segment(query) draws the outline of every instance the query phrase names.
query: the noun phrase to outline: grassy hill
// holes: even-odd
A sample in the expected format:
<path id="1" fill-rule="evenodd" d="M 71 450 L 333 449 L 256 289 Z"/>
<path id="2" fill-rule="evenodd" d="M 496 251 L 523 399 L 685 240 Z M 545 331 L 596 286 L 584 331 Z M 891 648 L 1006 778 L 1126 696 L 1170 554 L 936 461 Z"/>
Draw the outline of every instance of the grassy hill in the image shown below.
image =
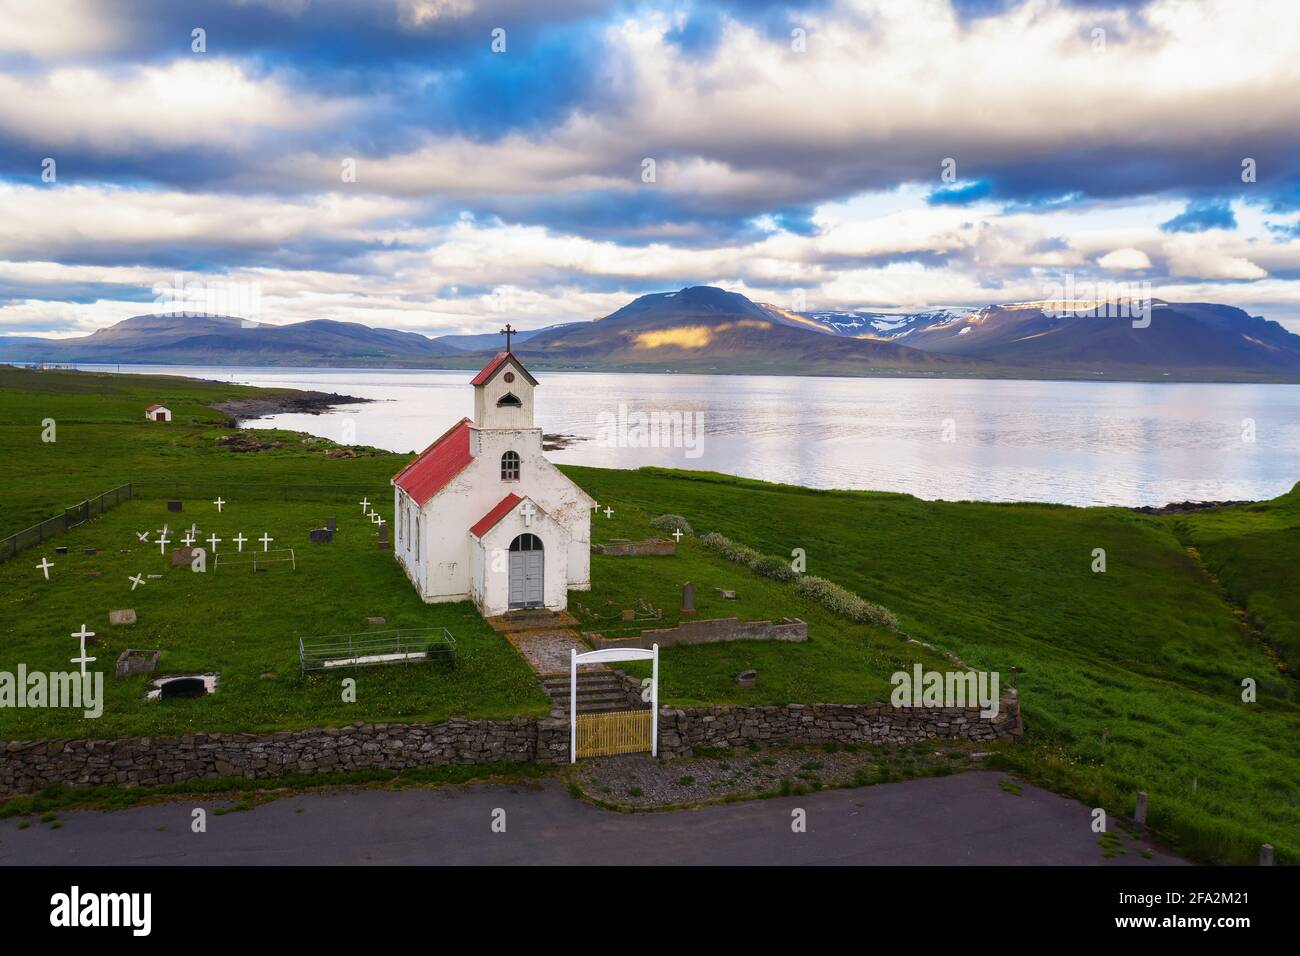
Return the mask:
<path id="1" fill-rule="evenodd" d="M 648 519 L 667 511 L 775 556 L 806 549 L 808 569 L 895 611 L 906 634 L 1006 676 L 1015 666 L 1026 720 L 1026 741 L 998 758 L 1028 777 L 1115 813 L 1131 812 L 1135 791 L 1149 791 L 1152 825 L 1184 852 L 1206 861 L 1253 862 L 1259 843 L 1273 842 L 1283 863 L 1300 861 L 1300 702 L 1283 657 L 1292 655 L 1300 614 L 1296 491 L 1272 502 L 1187 517 L 1146 516 L 1121 509 L 919 501 L 906 495 L 812 490 L 707 474 L 574 468 L 564 470 L 616 514 L 593 518 L 593 539 L 648 536 Z M 88 732 L 52 711 L 0 712 L 0 736 L 284 727 L 368 719 L 537 713 L 545 706 L 525 667 L 466 605 L 422 606 L 387 552 L 378 552 L 354 502 L 384 500 L 388 479 L 405 458 L 361 449 L 342 459 L 330 443 L 279 433 L 280 447 L 235 453 L 223 417 L 205 404 L 255 390 L 181 380 L 8 370 L 0 374 L 0 535 L 124 480 L 135 480 L 143 496 L 68 535 L 63 577 L 46 587 L 32 567 L 45 551 L 36 549 L 0 566 L 0 666 L 66 667 L 72 632 L 85 620 L 104 632 L 107 607 L 136 606 L 142 616 L 130 646 L 162 646 L 176 667 L 221 669 L 223 691 L 210 699 L 144 708 L 139 681 L 109 681 L 111 710 Z M 702 614 L 796 615 L 809 620 L 812 639 L 799 647 L 750 644 L 667 649 L 662 662 L 667 703 L 864 700 L 883 697 L 888 673 L 914 659 L 939 668 L 939 659 L 894 633 L 833 618 L 777 583 L 687 543 L 676 559 L 593 558 L 593 592 L 576 598 L 602 616 L 644 600 L 672 611 L 683 579 L 696 581 Z M 452 676 L 414 668 L 371 668 L 352 711 L 338 701 L 337 688 L 297 677 L 293 652 L 297 635 L 357 629 L 371 613 L 405 625 L 448 625 L 462 641 L 466 667 Z M 231 537 L 237 529 L 296 542 L 305 564 L 293 578 L 207 578 L 164 567 L 158 548 L 137 547 L 131 533 L 169 520 Z M 308 547 L 305 530 L 337 512 L 341 531 L 336 545 Z M 141 421 L 144 404 L 166 401 L 178 414 L 170 426 Z M 146 564 L 165 576 L 132 595 L 124 577 Z M 729 679 L 746 666 L 760 669 L 758 694 L 746 697 Z M 40 442 L 41 418 L 58 421 L 58 442 Z M 1241 701 L 1241 681 L 1249 676 L 1259 684 L 1256 704 Z M 175 493 L 187 501 L 182 515 L 166 513 L 162 499 Z M 111 632 L 101 657 L 112 658 L 127 638 Z M 735 588 L 740 602 L 721 602 L 713 587 Z M 1096 548 L 1106 550 L 1106 573 L 1091 571 Z M 232 503 L 219 518 L 209 502 L 219 494 Z M 85 543 L 104 549 L 95 559 L 78 553 Z"/>

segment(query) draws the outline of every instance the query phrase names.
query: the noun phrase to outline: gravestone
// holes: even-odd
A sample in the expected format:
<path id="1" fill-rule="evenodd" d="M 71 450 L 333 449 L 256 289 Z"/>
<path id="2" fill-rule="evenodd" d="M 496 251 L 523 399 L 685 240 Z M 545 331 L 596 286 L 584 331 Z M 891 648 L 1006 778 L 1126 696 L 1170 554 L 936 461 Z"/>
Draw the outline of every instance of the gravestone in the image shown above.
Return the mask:
<path id="1" fill-rule="evenodd" d="M 379 524 L 379 533 L 378 548 L 381 550 L 386 550 L 390 548 L 389 531 L 389 526 L 386 521 Z"/>
<path id="2" fill-rule="evenodd" d="M 736 591 L 719 588 L 715 588 L 715 589 L 723 599 L 734 600 L 736 599 Z"/>
<path id="3" fill-rule="evenodd" d="M 337 518 L 333 516 L 327 518 L 325 525 L 326 530 L 330 531 L 331 533 L 336 531 Z"/>
<path id="4" fill-rule="evenodd" d="M 743 688 L 751 688 L 756 685 L 757 675 L 756 669 L 743 671 L 735 676 L 734 681 L 737 685 Z"/>
<path id="5" fill-rule="evenodd" d="M 85 572 L 86 577 L 96 578 L 103 575 L 101 571 L 92 571 Z"/>
<path id="6" fill-rule="evenodd" d="M 56 546 L 54 550 L 56 554 L 63 555 L 68 554 L 68 546 Z"/>
<path id="7" fill-rule="evenodd" d="M 178 500 L 169 500 L 167 503 L 167 509 L 171 512 L 182 512 L 182 501 Z"/>
<path id="8" fill-rule="evenodd" d="M 368 625 L 383 625 L 386 623 L 386 619 L 381 616 L 368 616 L 366 619 Z"/>
<path id="9" fill-rule="evenodd" d="M 132 609 L 109 610 L 109 623 L 112 625 L 129 625 L 137 623 L 136 611 Z"/>
<path id="10" fill-rule="evenodd" d="M 175 566 L 191 565 L 193 558 L 193 549 L 189 547 L 183 547 L 178 549 L 173 549 L 171 557 L 171 564 Z"/>
<path id="11" fill-rule="evenodd" d="M 320 528 L 318 529 L 312 529 L 309 533 L 309 538 L 312 543 L 332 543 L 333 533 L 329 528 Z"/>
<path id="12" fill-rule="evenodd" d="M 88 547 L 84 549 L 84 554 L 87 556 L 95 556 L 97 553 L 97 549 L 92 547 Z"/>
<path id="13" fill-rule="evenodd" d="M 693 615 L 696 613 L 695 602 L 695 588 L 692 582 L 686 582 L 683 588 L 681 613 L 684 615 Z"/>
<path id="14" fill-rule="evenodd" d="M 121 678 L 135 674 L 150 673 L 155 671 L 160 655 L 160 650 L 154 649 L 145 650 L 128 648 L 117 658 L 115 676 Z"/>
<path id="15" fill-rule="evenodd" d="M 631 609 L 627 609 L 622 611 L 622 620 L 626 621 L 630 621 L 635 620 L 635 611 Z"/>

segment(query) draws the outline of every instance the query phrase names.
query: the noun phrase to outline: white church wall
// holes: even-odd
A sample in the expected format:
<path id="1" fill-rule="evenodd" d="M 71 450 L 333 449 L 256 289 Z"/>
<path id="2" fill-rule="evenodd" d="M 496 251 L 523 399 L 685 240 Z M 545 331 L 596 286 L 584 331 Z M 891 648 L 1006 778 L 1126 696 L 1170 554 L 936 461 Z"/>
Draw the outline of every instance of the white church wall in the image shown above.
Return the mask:
<path id="1" fill-rule="evenodd" d="M 468 564 L 470 591 L 470 598 L 485 616 L 490 616 L 485 609 L 485 596 L 483 585 L 489 572 L 488 557 L 482 542 L 471 537 L 468 548 Z"/>

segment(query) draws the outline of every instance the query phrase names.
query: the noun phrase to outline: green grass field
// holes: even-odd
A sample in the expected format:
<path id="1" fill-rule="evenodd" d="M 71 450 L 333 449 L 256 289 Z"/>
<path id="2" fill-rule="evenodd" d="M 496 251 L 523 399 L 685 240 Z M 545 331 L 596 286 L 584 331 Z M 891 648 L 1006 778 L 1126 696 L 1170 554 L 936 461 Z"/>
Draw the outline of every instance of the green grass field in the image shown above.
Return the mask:
<path id="1" fill-rule="evenodd" d="M 1114 812 L 1130 812 L 1137 789 L 1151 793 L 1151 823 L 1184 852 L 1204 861 L 1253 862 L 1259 843 L 1273 842 L 1282 863 L 1300 860 L 1300 702 L 1282 657 L 1292 655 L 1300 614 L 1296 527 L 1300 490 L 1270 503 L 1185 518 L 1149 517 L 1114 508 L 926 502 L 898 494 L 818 491 L 698 473 L 565 468 L 575 480 L 616 513 L 593 517 L 593 539 L 650 536 L 649 519 L 667 511 L 775 556 L 806 549 L 808 569 L 896 612 L 906 633 L 1005 676 L 1016 666 L 1027 728 L 1026 742 L 999 758 L 1029 777 Z M 0 565 L 0 667 L 65 667 L 82 620 L 109 640 L 96 654 L 112 659 L 123 646 L 163 647 L 165 670 L 219 670 L 221 694 L 198 701 L 145 705 L 143 679 L 110 681 L 109 708 L 95 726 L 55 711 L 0 711 L 0 738 L 277 728 L 376 720 L 541 713 L 546 703 L 525 665 L 466 605 L 423 606 L 361 518 L 357 500 L 387 501 L 388 480 L 406 456 L 325 457 L 323 445 L 285 434 L 283 449 L 237 455 L 216 442 L 230 428 L 205 403 L 250 390 L 185 380 L 0 370 L 0 535 L 129 479 L 146 494 L 59 540 Z M 800 617 L 810 622 L 811 641 L 799 646 L 751 643 L 667 649 L 662 660 L 663 697 L 671 704 L 882 699 L 890 672 L 915 660 L 943 669 L 942 660 L 891 632 L 844 621 L 797 596 L 791 585 L 762 578 L 686 540 L 672 558 L 593 557 L 593 591 L 574 595 L 586 626 L 619 627 L 618 612 L 645 600 L 674 622 L 684 580 L 695 582 L 700 616 Z M 394 624 L 449 627 L 461 642 L 462 666 L 451 674 L 424 667 L 373 668 L 360 672 L 357 704 L 342 704 L 336 682 L 297 676 L 297 636 L 365 630 L 364 617 L 377 614 Z M 299 551 L 300 570 L 289 576 L 200 575 L 167 566 L 156 548 L 137 545 L 133 531 L 161 528 L 163 520 L 229 536 L 268 533 Z M 33 567 L 57 542 L 72 549 L 47 586 Z M 305 533 L 332 513 L 340 518 L 335 545 L 309 546 Z M 139 420 L 146 403 L 169 402 L 178 421 L 161 427 Z M 106 611 L 130 605 L 141 613 L 135 628 L 109 629 Z M 760 672 L 758 688 L 742 692 L 730 678 L 751 666 Z M 165 575 L 130 594 L 127 576 L 142 569 Z M 1241 681 L 1249 676 L 1259 685 L 1256 704 L 1241 701 Z M 58 421 L 58 443 L 39 441 L 44 417 Z M 187 502 L 180 516 L 165 512 L 163 497 L 175 493 Z M 1106 573 L 1091 571 L 1095 548 L 1106 550 Z M 1263 631 L 1267 644 L 1230 603 L 1240 604 Z M 219 494 L 231 503 L 219 518 L 209 502 Z M 740 600 L 723 601 L 713 588 L 734 588 Z M 86 545 L 104 549 L 93 559 L 80 554 Z"/>
<path id="2" fill-rule="evenodd" d="M 1223 511 L 1191 515 L 1173 522 L 1178 535 L 1198 550 L 1208 569 L 1218 578 L 1232 600 L 1247 612 L 1293 673 L 1300 660 L 1300 489 L 1277 499 Z"/>

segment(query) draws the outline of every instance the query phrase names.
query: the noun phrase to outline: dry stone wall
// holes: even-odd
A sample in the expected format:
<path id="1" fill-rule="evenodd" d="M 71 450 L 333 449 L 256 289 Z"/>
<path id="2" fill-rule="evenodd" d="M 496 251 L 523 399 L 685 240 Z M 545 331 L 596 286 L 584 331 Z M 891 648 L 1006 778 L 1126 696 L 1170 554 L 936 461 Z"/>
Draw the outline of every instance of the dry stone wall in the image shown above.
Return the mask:
<path id="1" fill-rule="evenodd" d="M 102 740 L 0 741 L 0 796 L 33 792 L 55 784 L 73 787 L 108 785 L 144 786 L 226 778 L 266 779 L 287 775 L 370 769 L 402 769 L 504 761 L 554 764 L 568 762 L 569 730 L 567 716 L 496 721 L 454 718 L 439 724 L 365 724 L 269 734 L 198 734 L 179 737 L 143 737 Z M 886 704 L 829 704 L 661 709 L 660 753 L 668 758 L 685 754 L 693 747 L 735 747 L 757 742 L 766 744 L 841 743 L 904 744 L 926 739 L 1015 740 L 1023 733 L 1015 691 L 1004 694 L 998 716 L 985 720 L 975 708 L 895 708 Z"/>

